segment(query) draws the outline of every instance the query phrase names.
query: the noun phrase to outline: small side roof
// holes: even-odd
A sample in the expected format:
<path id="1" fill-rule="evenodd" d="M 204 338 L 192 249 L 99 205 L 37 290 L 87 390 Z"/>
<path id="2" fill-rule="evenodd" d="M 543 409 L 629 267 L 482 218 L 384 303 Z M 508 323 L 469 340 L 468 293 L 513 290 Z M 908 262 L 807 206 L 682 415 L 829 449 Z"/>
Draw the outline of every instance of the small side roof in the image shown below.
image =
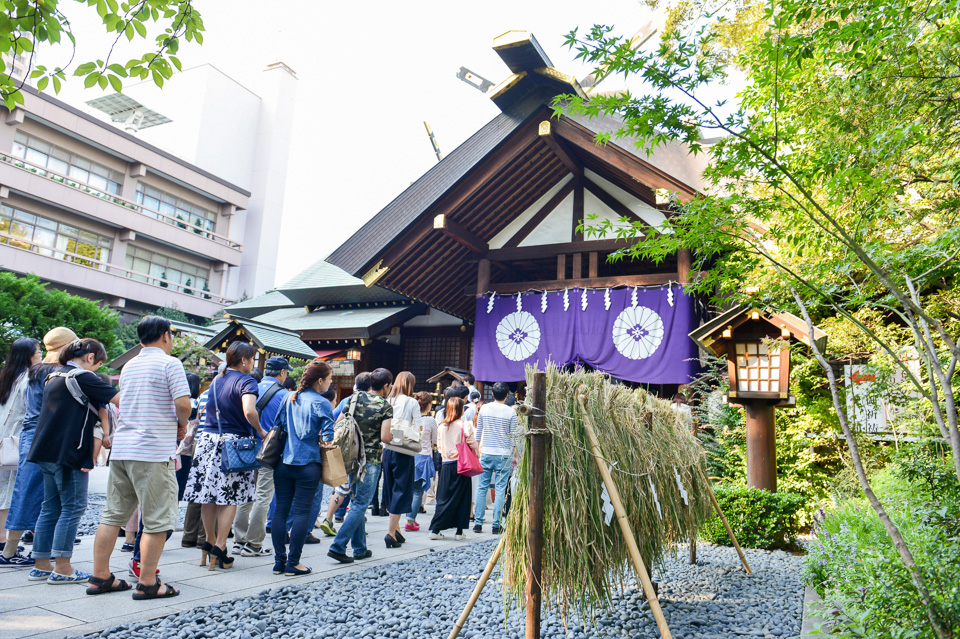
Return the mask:
<path id="1" fill-rule="evenodd" d="M 273 326 L 267 326 L 255 321 L 244 318 L 230 318 L 223 326 L 219 333 L 209 340 L 204 346 L 211 350 L 217 350 L 223 340 L 236 330 L 242 329 L 244 334 L 259 348 L 265 352 L 285 356 L 311 360 L 316 357 L 316 353 L 300 339 L 299 334 L 295 331 L 286 330 Z"/>
<path id="2" fill-rule="evenodd" d="M 229 315 L 234 315 L 251 318 L 261 314 L 282 308 L 286 308 L 295 306 L 293 302 L 282 293 L 278 291 L 271 291 L 262 295 L 239 302 L 225 308 L 224 312 Z"/>
<path id="3" fill-rule="evenodd" d="M 308 339 L 335 339 L 372 338 L 389 328 L 423 312 L 425 306 L 418 304 L 406 304 L 397 306 L 380 306 L 357 308 L 318 309 L 311 312 L 301 307 L 278 310 L 258 316 L 254 319 L 259 323 L 278 327 L 299 333 Z"/>

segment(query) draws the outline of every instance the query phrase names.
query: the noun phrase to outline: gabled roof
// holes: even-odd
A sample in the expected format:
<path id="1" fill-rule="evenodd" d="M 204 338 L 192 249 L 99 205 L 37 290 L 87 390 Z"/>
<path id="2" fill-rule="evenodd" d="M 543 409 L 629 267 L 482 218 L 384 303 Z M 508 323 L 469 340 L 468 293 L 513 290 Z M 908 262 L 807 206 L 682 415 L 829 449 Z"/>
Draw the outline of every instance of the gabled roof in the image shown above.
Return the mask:
<path id="1" fill-rule="evenodd" d="M 250 319 L 232 317 L 224 324 L 219 332 L 204 345 L 211 350 L 219 350 L 223 340 L 236 330 L 242 329 L 244 334 L 259 348 L 268 353 L 310 360 L 316 357 L 316 353 L 301 340 L 297 332 L 265 325 Z"/>
<path id="2" fill-rule="evenodd" d="M 271 291 L 262 295 L 246 300 L 239 302 L 224 309 L 224 312 L 229 315 L 235 315 L 245 317 L 254 317 L 261 314 L 281 308 L 293 307 L 294 303 L 279 291 Z"/>
<path id="3" fill-rule="evenodd" d="M 297 332 L 305 339 L 315 340 L 332 339 L 373 338 L 385 330 L 423 312 L 425 308 L 417 303 L 398 306 L 376 306 L 353 308 L 318 309 L 311 312 L 303 308 L 280 309 L 254 318 L 258 323 L 270 325 Z"/>
<path id="4" fill-rule="evenodd" d="M 354 277 L 339 267 L 332 264 L 325 260 L 319 260 L 278 288 L 278 291 L 290 301 L 290 306 L 317 306 L 329 304 L 401 300 L 406 299 L 402 296 L 379 287 L 366 287 L 361 279 Z"/>

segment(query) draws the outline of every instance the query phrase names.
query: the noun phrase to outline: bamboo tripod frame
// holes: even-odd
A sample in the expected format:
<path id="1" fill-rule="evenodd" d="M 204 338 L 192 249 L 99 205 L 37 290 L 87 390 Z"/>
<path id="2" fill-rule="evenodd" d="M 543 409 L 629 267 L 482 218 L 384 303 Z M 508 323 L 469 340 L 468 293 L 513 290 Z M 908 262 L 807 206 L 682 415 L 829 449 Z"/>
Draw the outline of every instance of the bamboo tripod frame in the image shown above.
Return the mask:
<path id="1" fill-rule="evenodd" d="M 633 565 L 638 576 L 663 639 L 673 639 L 638 547 L 615 483 L 605 464 L 591 418 L 586 409 L 584 396 L 580 394 L 578 398 L 583 414 L 585 427 L 591 443 L 591 452 L 614 507 L 617 520 L 626 541 Z M 463 611 L 449 634 L 448 639 L 456 639 L 464 626 L 502 554 L 505 540 L 502 536 L 474 589 Z M 698 470 L 704 477 L 713 506 L 721 519 L 747 573 L 753 574 L 749 564 L 717 500 L 712 487 L 702 468 L 698 464 Z M 531 635 L 530 619 L 532 615 L 538 623 L 540 615 L 540 597 L 536 596 L 530 601 L 528 586 L 527 637 L 539 635 L 539 624 L 535 624 L 535 634 Z M 544 407 L 535 405 L 537 396 L 543 402 L 545 391 L 545 379 L 540 372 L 535 378 L 533 393 L 535 402 L 533 409 L 539 411 L 539 418 L 543 419 Z M 533 562 L 529 579 L 539 584 L 542 567 Z M 695 534 L 690 541 L 695 544 Z M 691 546 L 691 558 L 695 551 Z M 524 414 L 532 414 L 528 409 Z"/>

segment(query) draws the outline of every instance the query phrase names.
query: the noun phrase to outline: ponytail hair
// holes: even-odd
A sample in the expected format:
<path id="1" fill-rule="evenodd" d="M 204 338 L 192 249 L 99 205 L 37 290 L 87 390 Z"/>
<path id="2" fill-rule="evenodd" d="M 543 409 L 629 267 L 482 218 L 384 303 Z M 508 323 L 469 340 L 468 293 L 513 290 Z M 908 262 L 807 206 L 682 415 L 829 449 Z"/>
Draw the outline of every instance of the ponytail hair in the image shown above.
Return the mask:
<path id="1" fill-rule="evenodd" d="M 59 362 L 61 366 L 65 366 L 67 362 L 86 354 L 94 354 L 94 362 L 105 362 L 107 358 L 107 354 L 101 342 L 91 338 L 84 338 L 73 342 L 62 348 L 59 355 Z"/>
<path id="2" fill-rule="evenodd" d="M 332 373 L 332 369 L 328 363 L 320 360 L 312 360 L 306 367 L 300 379 L 297 390 L 291 396 L 290 401 L 294 403 L 297 401 L 299 393 L 306 389 L 311 387 L 319 381 L 325 379 Z"/>
<path id="3" fill-rule="evenodd" d="M 228 348 L 225 356 L 226 366 L 220 374 L 225 377 L 227 368 L 236 368 L 242 364 L 242 360 L 254 357 L 257 352 L 256 347 L 249 343 L 241 341 L 234 341 Z"/>

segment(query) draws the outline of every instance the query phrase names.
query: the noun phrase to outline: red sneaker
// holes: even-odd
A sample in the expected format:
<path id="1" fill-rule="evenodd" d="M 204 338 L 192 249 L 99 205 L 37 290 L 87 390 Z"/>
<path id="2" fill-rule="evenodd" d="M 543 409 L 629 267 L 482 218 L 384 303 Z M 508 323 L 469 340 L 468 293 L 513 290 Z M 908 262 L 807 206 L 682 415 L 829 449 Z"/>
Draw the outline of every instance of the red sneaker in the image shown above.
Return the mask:
<path id="1" fill-rule="evenodd" d="M 133 577 L 140 578 L 140 562 L 132 558 L 128 570 L 129 574 Z M 160 569 L 158 567 L 155 574 L 160 575 Z"/>
<path id="2" fill-rule="evenodd" d="M 408 521 L 405 526 L 405 530 L 408 531 L 418 531 L 420 528 L 419 524 L 415 522 L 410 522 Z"/>

